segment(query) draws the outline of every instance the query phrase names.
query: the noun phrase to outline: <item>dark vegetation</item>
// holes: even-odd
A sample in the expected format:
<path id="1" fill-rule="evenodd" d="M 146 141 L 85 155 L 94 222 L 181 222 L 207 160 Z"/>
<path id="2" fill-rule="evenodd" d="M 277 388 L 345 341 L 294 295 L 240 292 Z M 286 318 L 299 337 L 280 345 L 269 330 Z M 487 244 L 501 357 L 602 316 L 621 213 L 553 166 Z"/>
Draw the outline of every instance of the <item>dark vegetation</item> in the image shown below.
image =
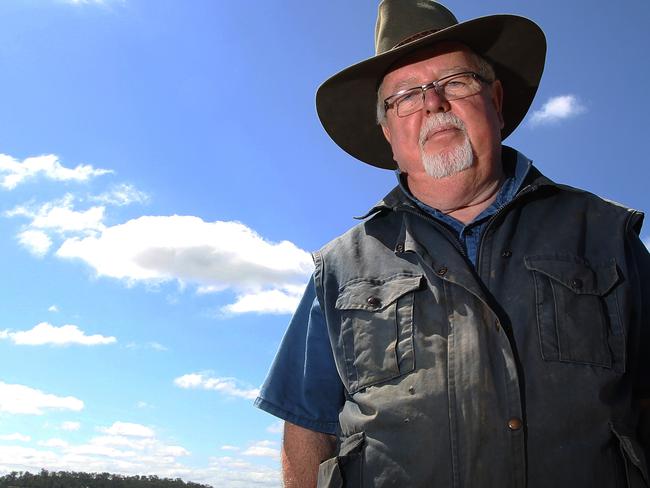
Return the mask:
<path id="1" fill-rule="evenodd" d="M 116 474 L 102 473 L 68 472 L 69 471 L 50 472 L 42 469 L 39 474 L 32 474 L 28 472 L 14 472 L 0 477 L 0 488 L 213 488 L 209 485 L 190 482 L 185 482 L 180 479 L 160 478 L 156 476 L 125 476 Z"/>

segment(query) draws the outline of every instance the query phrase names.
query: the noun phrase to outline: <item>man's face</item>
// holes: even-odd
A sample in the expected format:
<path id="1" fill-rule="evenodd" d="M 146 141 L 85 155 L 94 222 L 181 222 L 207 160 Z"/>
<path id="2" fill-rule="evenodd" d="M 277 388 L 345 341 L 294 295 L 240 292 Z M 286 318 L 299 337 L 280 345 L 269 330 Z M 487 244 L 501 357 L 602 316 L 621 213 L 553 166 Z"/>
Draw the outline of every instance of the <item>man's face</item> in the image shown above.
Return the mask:
<path id="1" fill-rule="evenodd" d="M 501 84 L 497 81 L 484 87 L 479 93 L 462 99 L 448 101 L 441 97 L 432 88 L 426 91 L 423 109 L 405 117 L 399 117 L 394 107 L 388 110 L 382 128 L 386 137 L 392 148 L 394 158 L 402 171 L 408 173 L 411 177 L 425 173 L 436 178 L 450 176 L 471 167 L 479 168 L 484 174 L 493 168 L 480 166 L 500 164 L 496 156 L 499 152 L 503 122 L 501 115 L 502 97 Z M 405 59 L 384 77 L 380 95 L 383 99 L 401 90 L 425 84 L 449 75 L 465 71 L 479 71 L 474 59 L 467 47 L 457 43 L 442 43 L 429 50 L 419 52 Z"/>

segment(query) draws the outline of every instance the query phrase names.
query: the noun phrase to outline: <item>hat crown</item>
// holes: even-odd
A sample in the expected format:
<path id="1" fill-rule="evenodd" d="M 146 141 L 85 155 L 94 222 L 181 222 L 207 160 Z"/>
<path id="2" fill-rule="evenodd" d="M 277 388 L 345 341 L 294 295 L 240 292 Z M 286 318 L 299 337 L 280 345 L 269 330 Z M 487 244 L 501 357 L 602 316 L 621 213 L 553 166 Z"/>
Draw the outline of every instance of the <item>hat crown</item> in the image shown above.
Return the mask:
<path id="1" fill-rule="evenodd" d="M 375 51 L 377 55 L 388 51 L 411 40 L 415 40 L 424 35 L 458 24 L 456 17 L 445 7 L 436 1 L 428 0 L 384 0 L 379 4 L 375 35 Z"/>

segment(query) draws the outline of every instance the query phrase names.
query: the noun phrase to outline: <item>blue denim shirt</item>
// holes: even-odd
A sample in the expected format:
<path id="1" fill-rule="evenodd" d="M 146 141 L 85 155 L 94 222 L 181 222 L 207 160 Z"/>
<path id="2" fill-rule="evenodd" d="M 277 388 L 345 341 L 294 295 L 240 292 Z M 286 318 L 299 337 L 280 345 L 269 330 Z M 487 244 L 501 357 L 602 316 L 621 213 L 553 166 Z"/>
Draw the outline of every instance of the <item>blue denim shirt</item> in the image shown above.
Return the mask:
<path id="1" fill-rule="evenodd" d="M 279 418 L 309 429 L 335 435 L 338 425 L 338 415 L 345 398 L 344 390 L 336 368 L 329 341 L 324 314 L 316 296 L 315 285 L 312 277 L 286 332 L 268 375 L 255 402 L 255 406 Z M 522 154 L 518 154 L 514 172 L 506 178 L 494 202 L 470 223 L 465 224 L 417 200 L 409 191 L 398 171 L 397 176 L 401 188 L 419 207 L 452 230 L 457 236 L 471 263 L 475 265 L 481 236 L 490 217 L 515 197 L 532 165 Z"/>

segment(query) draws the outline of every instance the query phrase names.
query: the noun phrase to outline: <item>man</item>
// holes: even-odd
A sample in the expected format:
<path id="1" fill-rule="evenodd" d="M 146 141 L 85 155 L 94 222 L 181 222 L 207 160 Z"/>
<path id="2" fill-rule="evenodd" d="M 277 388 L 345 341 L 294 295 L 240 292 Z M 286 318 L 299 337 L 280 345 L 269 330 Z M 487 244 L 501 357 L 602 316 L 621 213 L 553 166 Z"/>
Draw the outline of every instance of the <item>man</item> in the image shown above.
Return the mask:
<path id="1" fill-rule="evenodd" d="M 336 144 L 361 161 L 383 168 L 398 168 L 399 185 L 368 213 L 365 221 L 314 254 L 315 274 L 292 321 L 256 405 L 285 420 L 283 467 L 286 486 L 369 487 L 570 487 L 575 488 L 648 487 L 644 449 L 649 439 L 644 405 L 650 397 L 649 304 L 650 256 L 638 237 L 643 216 L 582 191 L 553 183 L 539 172 L 524 155 L 501 144 L 525 116 L 539 84 L 545 57 L 545 38 L 538 26 L 526 19 L 505 14 L 458 23 L 449 10 L 431 0 L 384 0 L 379 7 L 376 35 L 376 55 L 337 74 L 320 87 L 317 97 L 318 116 Z"/>

